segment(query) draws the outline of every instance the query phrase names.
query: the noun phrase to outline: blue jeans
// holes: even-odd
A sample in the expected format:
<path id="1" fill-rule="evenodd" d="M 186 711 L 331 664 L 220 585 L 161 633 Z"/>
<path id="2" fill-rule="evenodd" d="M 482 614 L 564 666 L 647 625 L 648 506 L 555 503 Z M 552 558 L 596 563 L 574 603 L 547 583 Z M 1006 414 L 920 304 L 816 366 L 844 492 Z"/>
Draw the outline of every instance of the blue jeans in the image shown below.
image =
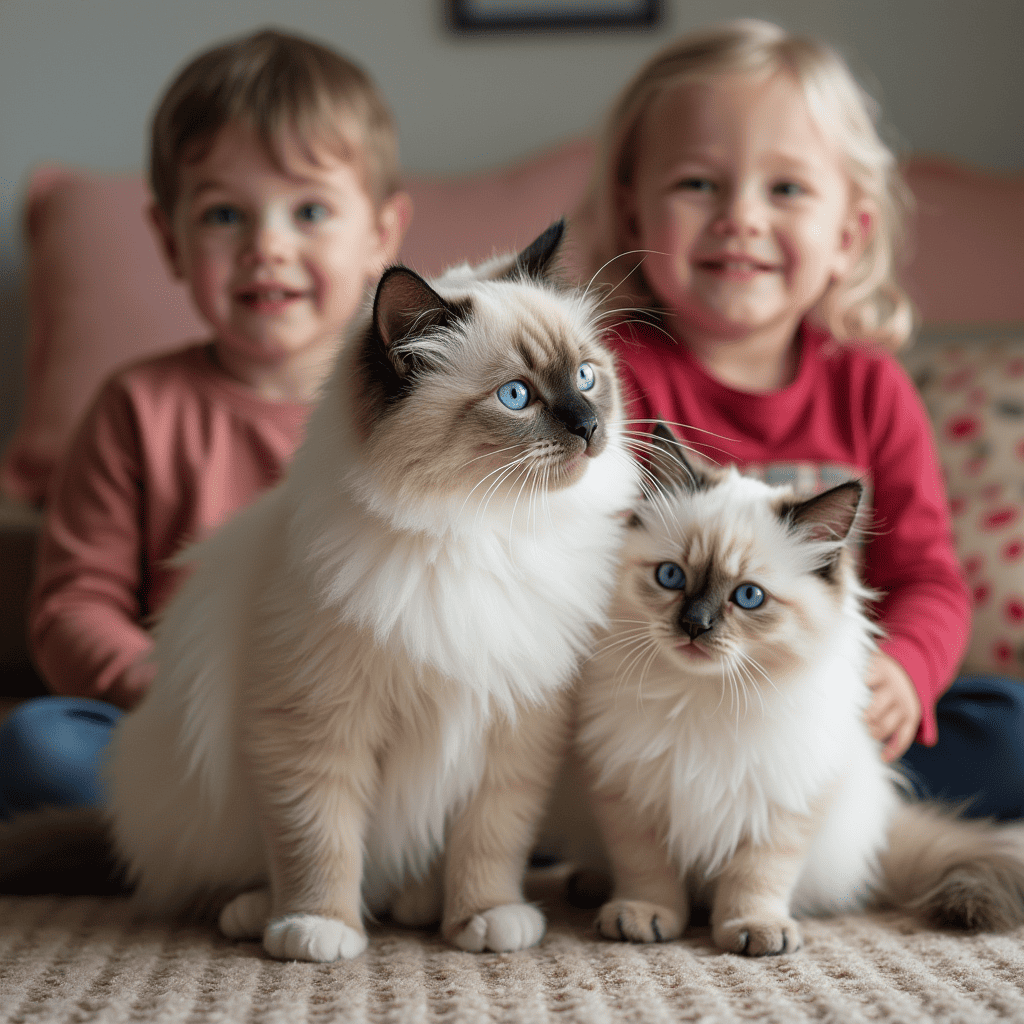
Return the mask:
<path id="1" fill-rule="evenodd" d="M 1024 817 L 1024 682 L 991 676 L 960 676 L 936 705 L 939 740 L 934 748 L 913 744 L 901 760 L 919 796 L 952 801 L 970 801 L 964 812 L 967 817 L 991 817 L 1004 820 Z"/>
<path id="2" fill-rule="evenodd" d="M 123 713 L 108 703 L 86 698 L 45 696 L 33 699 L 18 706 L 0 726 L 0 819 L 43 806 L 95 806 L 102 802 L 99 770 L 103 751 L 110 739 L 112 729 Z"/>

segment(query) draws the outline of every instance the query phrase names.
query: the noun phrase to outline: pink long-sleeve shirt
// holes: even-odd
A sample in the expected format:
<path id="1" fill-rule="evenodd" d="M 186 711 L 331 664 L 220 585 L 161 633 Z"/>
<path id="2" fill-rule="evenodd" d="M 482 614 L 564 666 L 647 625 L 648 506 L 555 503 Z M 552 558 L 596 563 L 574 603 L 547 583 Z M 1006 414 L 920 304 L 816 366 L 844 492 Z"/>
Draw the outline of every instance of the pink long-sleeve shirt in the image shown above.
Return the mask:
<path id="1" fill-rule="evenodd" d="M 887 637 L 880 647 L 904 667 L 919 696 L 923 713 L 917 739 L 930 746 L 938 739 L 934 704 L 951 682 L 969 640 L 970 600 L 954 551 L 950 518 L 929 420 L 912 384 L 892 356 L 856 345 L 838 345 L 829 335 L 804 325 L 800 334 L 800 357 L 796 377 L 788 387 L 767 394 L 750 394 L 733 389 L 713 378 L 685 348 L 646 324 L 618 328 L 608 340 L 616 353 L 629 404 L 627 415 L 636 420 L 666 419 L 681 439 L 720 464 L 734 463 L 773 482 L 792 481 L 818 490 L 854 477 L 865 480 L 871 497 L 870 532 L 866 540 L 863 568 L 867 585 L 885 594 L 876 610 Z"/>
<path id="2" fill-rule="evenodd" d="M 29 621 L 30 644 L 37 667 L 50 688 L 58 693 L 103 698 L 151 644 L 146 625 L 173 592 L 179 576 L 167 560 L 189 542 L 201 538 L 279 479 L 303 436 L 309 405 L 268 401 L 226 375 L 213 361 L 207 346 L 198 345 L 131 366 L 109 379 L 86 414 L 63 461 L 47 511 L 39 547 Z"/>

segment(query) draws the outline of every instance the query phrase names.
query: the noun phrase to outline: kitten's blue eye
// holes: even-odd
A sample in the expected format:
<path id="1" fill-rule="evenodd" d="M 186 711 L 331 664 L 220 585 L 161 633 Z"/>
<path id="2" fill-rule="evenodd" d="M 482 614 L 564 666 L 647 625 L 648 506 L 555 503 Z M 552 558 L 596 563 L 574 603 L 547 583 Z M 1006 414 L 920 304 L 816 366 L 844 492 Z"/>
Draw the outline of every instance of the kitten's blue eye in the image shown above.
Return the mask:
<path id="1" fill-rule="evenodd" d="M 527 385 L 519 380 L 513 380 L 499 387 L 497 395 L 502 404 L 513 410 L 520 410 L 526 407 L 529 401 L 529 391 Z"/>
<path id="2" fill-rule="evenodd" d="M 594 387 L 596 378 L 594 370 L 589 362 L 581 363 L 577 372 L 577 385 L 580 391 L 587 391 Z"/>
<path id="3" fill-rule="evenodd" d="M 765 601 L 765 595 L 761 588 L 754 584 L 750 583 L 744 583 L 739 586 L 733 595 L 733 599 L 738 606 L 747 610 L 751 610 L 760 606 Z"/>
<path id="4" fill-rule="evenodd" d="M 685 575 L 682 568 L 674 562 L 664 562 L 657 566 L 655 575 L 657 581 L 662 587 L 672 590 L 681 590 L 685 588 Z"/>
<path id="5" fill-rule="evenodd" d="M 208 209 L 203 213 L 202 218 L 203 223 L 220 226 L 230 226 L 238 224 L 242 218 L 240 211 L 235 208 L 228 205 L 217 205 Z"/>

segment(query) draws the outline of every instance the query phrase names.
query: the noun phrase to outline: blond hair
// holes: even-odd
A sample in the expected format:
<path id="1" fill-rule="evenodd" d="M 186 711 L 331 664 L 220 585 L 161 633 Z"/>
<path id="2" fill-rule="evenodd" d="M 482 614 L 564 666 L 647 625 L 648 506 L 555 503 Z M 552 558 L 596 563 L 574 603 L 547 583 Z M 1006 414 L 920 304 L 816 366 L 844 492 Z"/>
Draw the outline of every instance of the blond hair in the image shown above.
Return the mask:
<path id="1" fill-rule="evenodd" d="M 914 314 L 908 297 L 897 281 L 897 268 L 911 199 L 892 150 L 881 140 L 876 125 L 877 105 L 857 82 L 839 53 L 823 42 L 789 34 L 771 23 L 740 19 L 680 38 L 649 60 L 620 94 L 608 116 L 592 181 L 576 218 L 583 268 L 607 286 L 615 285 L 617 297 L 654 311 L 659 306 L 642 275 L 642 257 L 629 261 L 619 260 L 629 249 L 616 208 L 621 189 L 632 186 L 639 130 L 644 114 L 663 91 L 718 74 L 734 72 L 765 73 L 784 71 L 794 76 L 820 129 L 839 144 L 844 154 L 846 171 L 855 190 L 875 206 L 874 231 L 864 251 L 850 273 L 832 285 L 814 313 L 839 340 L 864 339 L 898 348 L 910 336 Z"/>
<path id="2" fill-rule="evenodd" d="M 317 151 L 325 148 L 359 166 L 367 193 L 378 207 L 400 187 L 396 132 L 391 112 L 366 71 L 322 44 L 267 28 L 208 50 L 191 60 L 168 86 L 152 118 L 149 170 L 151 188 L 157 205 L 170 217 L 177 201 L 180 165 L 203 158 L 224 125 L 238 123 L 251 128 L 274 161 L 283 168 L 283 146 L 286 139 L 297 142 L 308 161 L 318 163 Z"/>

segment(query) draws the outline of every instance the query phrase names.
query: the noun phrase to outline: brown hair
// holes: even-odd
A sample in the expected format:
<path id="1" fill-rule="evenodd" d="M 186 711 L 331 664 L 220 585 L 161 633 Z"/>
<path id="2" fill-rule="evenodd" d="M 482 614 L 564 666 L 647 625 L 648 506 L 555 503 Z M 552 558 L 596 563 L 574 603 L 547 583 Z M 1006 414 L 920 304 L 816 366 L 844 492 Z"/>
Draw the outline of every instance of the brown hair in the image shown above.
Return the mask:
<path id="1" fill-rule="evenodd" d="M 620 191 L 632 185 L 639 130 L 644 114 L 658 96 L 668 89 L 719 74 L 733 72 L 766 73 L 785 71 L 794 76 L 820 129 L 839 144 L 845 157 L 845 169 L 856 191 L 876 206 L 874 232 L 862 256 L 848 275 L 828 290 L 816 313 L 839 340 L 859 338 L 898 347 L 908 338 L 913 325 L 913 306 L 895 277 L 911 198 L 890 148 L 881 140 L 876 127 L 877 106 L 858 84 L 838 51 L 819 41 L 789 34 L 774 24 L 745 18 L 681 37 L 647 62 L 620 94 L 607 119 L 594 176 L 577 218 L 585 269 L 629 301 L 653 310 L 658 303 L 644 280 L 639 260 L 617 260 L 628 251 L 616 211 Z"/>
<path id="2" fill-rule="evenodd" d="M 361 165 L 366 190 L 378 207 L 399 188 L 397 137 L 392 115 L 374 83 L 363 69 L 322 44 L 267 28 L 208 50 L 191 60 L 168 86 L 154 113 L 151 127 L 150 182 L 156 204 L 170 217 L 178 198 L 178 180 L 181 164 L 203 158 L 224 125 L 237 122 L 251 127 L 276 163 L 282 164 L 281 144 L 290 128 L 308 160 L 317 164 L 317 149 L 324 146 Z"/>

